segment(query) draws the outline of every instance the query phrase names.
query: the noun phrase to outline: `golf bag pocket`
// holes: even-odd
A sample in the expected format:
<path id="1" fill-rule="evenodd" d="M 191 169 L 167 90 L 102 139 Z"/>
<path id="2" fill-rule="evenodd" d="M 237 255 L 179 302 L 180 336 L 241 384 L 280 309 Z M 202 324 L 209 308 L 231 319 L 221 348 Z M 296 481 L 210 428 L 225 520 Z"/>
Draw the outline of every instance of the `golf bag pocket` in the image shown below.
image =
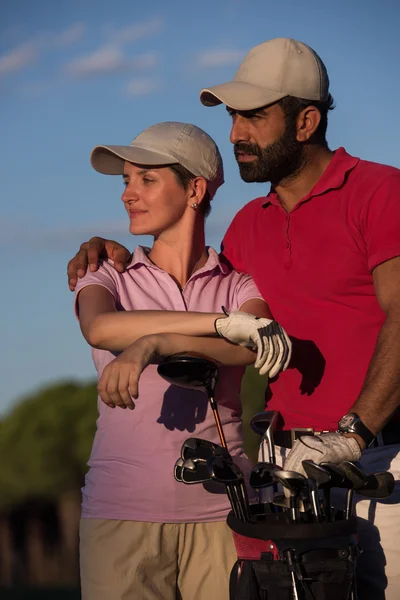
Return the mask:
<path id="1" fill-rule="evenodd" d="M 331 523 L 294 524 L 286 521 L 284 513 L 266 514 L 261 521 L 261 515 L 248 524 L 235 519 L 232 513 L 228 516 L 228 524 L 232 530 L 237 551 L 238 559 L 231 573 L 230 584 L 230 600 L 292 600 L 296 597 L 300 600 L 349 600 L 354 589 L 354 573 L 357 550 L 356 539 L 356 519 Z"/>

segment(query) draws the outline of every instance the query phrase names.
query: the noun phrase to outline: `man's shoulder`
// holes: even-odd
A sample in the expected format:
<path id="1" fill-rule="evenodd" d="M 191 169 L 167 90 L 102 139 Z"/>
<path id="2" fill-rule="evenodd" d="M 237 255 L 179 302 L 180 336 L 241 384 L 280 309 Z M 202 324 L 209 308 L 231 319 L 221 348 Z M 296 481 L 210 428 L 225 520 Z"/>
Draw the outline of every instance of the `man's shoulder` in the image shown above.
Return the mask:
<path id="1" fill-rule="evenodd" d="M 368 160 L 360 159 L 358 162 L 356 167 L 353 172 L 355 178 L 366 181 L 373 181 L 377 183 L 381 182 L 386 179 L 391 179 L 396 180 L 400 183 L 400 169 L 393 166 Z"/>
<path id="2" fill-rule="evenodd" d="M 246 203 L 236 214 L 234 220 L 241 220 L 250 219 L 255 216 L 259 214 L 259 210 L 268 202 L 268 196 L 262 196 L 254 199 Z"/>

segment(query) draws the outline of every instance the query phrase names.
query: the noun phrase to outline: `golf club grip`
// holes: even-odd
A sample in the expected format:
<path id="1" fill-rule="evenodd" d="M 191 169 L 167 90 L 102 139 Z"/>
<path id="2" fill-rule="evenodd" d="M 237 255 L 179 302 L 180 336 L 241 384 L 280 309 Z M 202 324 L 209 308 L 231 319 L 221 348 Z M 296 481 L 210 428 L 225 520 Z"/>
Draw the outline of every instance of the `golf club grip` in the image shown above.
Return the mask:
<path id="1" fill-rule="evenodd" d="M 377 473 L 367 476 L 367 481 L 364 486 L 360 489 L 356 490 L 358 494 L 366 497 L 373 498 L 385 498 L 391 495 L 394 490 L 395 484 L 395 480 L 393 475 L 389 472 L 380 472 L 382 473 Z"/>

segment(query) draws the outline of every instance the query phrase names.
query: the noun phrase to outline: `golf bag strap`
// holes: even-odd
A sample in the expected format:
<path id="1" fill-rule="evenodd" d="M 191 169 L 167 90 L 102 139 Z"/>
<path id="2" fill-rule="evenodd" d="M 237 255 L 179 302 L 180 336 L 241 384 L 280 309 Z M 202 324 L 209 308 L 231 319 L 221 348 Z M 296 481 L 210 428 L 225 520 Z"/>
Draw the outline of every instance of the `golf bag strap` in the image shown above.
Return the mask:
<path id="1" fill-rule="evenodd" d="M 356 534 L 357 530 L 357 520 L 355 516 L 348 520 L 338 521 L 331 523 L 320 523 L 300 524 L 286 523 L 272 518 L 267 521 L 260 521 L 247 523 L 238 519 L 230 512 L 227 518 L 227 524 L 233 531 L 243 536 L 266 541 L 291 540 L 308 540 L 333 539 Z M 270 515 L 271 518 L 276 515 Z"/>

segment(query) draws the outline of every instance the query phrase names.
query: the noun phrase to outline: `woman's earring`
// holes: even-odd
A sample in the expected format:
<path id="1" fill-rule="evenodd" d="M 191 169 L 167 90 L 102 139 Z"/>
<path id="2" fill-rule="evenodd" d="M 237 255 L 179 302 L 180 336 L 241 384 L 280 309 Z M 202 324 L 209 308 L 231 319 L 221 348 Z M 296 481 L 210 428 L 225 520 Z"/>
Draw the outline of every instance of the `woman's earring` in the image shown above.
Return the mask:
<path id="1" fill-rule="evenodd" d="M 191 206 L 195 211 L 198 207 L 198 203 L 196 202 L 192 204 Z"/>

